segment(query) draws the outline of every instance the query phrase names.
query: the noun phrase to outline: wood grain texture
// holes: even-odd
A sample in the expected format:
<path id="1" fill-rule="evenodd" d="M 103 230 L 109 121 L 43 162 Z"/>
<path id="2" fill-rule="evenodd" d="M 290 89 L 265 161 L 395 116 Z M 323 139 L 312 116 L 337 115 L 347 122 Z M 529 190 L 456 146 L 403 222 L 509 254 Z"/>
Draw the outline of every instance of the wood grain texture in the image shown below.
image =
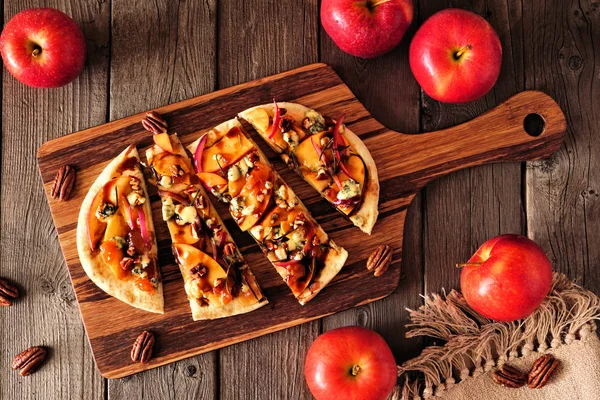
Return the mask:
<path id="1" fill-rule="evenodd" d="M 388 295 L 398 285 L 402 231 L 390 239 L 399 256 L 384 279 L 376 279 L 368 274 L 364 264 L 369 254 L 383 239 L 391 227 L 401 223 L 395 214 L 401 218 L 403 203 L 392 200 L 382 203 L 382 210 L 386 210 L 378 222 L 379 230 L 368 238 L 330 208 L 307 184 L 301 185 L 301 179 L 283 167 L 284 179 L 300 181 L 292 186 L 324 228 L 337 243 L 347 248 L 353 256 L 336 279 L 307 307 L 300 306 L 284 283 L 249 237 L 232 226 L 231 218 L 224 218 L 271 304 L 252 313 L 209 322 L 194 323 L 190 318 L 188 305 L 179 273 L 171 258 L 168 236 L 160 223 L 157 231 L 166 298 L 165 316 L 153 315 L 132 308 L 105 294 L 88 279 L 80 266 L 75 246 L 76 213 L 72 210 L 78 208 L 91 183 L 110 159 L 129 143 L 137 143 L 142 151 L 153 140 L 141 127 L 139 114 L 46 143 L 38 152 L 41 174 L 48 191 L 57 165 L 70 163 L 78 170 L 78 182 L 68 202 L 49 201 L 61 243 L 78 297 L 81 311 L 99 369 L 107 377 L 123 376 L 291 326 Z M 249 105 L 260 104 L 266 98 L 276 97 L 316 107 L 327 113 L 337 114 L 341 103 L 356 122 L 349 121 L 349 127 L 359 134 L 367 135 L 372 124 L 366 111 L 334 72 L 324 64 L 314 64 L 298 70 L 231 88 L 158 109 L 186 144 L 198 138 L 201 132 L 232 116 Z M 152 329 L 157 335 L 157 347 L 153 360 L 147 365 L 132 365 L 128 359 L 131 342 L 144 329 Z M 157 198 L 154 202 L 155 220 L 160 221 L 160 204 Z M 376 135 L 366 139 L 367 146 L 379 142 Z"/>
<path id="2" fill-rule="evenodd" d="M 486 240 L 502 233 L 524 233 L 525 218 L 521 199 L 522 185 L 522 167 L 520 163 L 486 165 L 453 174 L 429 185 L 425 191 L 425 220 L 424 224 L 426 292 L 437 291 L 442 287 L 448 289 L 459 288 L 460 270 L 453 268 L 455 264 L 469 259 L 475 250 Z M 421 118 L 424 131 L 430 131 L 457 124 L 470 119 L 523 89 L 522 35 L 519 30 L 523 27 L 515 22 L 520 19 L 520 2 L 470 2 L 465 0 L 448 2 L 420 2 L 420 10 L 423 20 L 445 7 L 457 7 L 472 11 L 486 18 L 499 35 L 502 44 L 503 54 L 500 76 L 494 88 L 482 99 L 462 105 L 454 105 L 439 103 L 423 93 Z"/>
<path id="3" fill-rule="evenodd" d="M 2 82 L 2 178 L 0 210 L 2 225 L 0 236 L 0 274 L 18 283 L 22 298 L 11 307 L 0 310 L 0 399 L 71 398 L 103 399 L 105 392 L 103 381 L 95 370 L 74 294 L 59 246 L 40 181 L 35 160 L 36 149 L 44 142 L 69 132 L 105 122 L 106 108 L 106 86 L 108 63 L 108 46 L 109 4 L 92 1 L 45 1 L 48 7 L 57 7 L 73 17 L 82 26 L 86 39 L 88 55 L 84 73 L 71 84 L 61 89 L 42 90 L 26 87 L 4 71 Z M 48 360 L 36 374 L 24 379 L 10 369 L 12 358 L 18 353 L 33 345 L 45 345 L 51 348 Z M 36 5 L 28 1 L 5 1 L 4 20 L 8 20 L 21 9 Z"/>
<path id="4" fill-rule="evenodd" d="M 218 84 L 220 88 L 234 85 L 318 61 L 318 0 L 271 1 L 257 0 L 243 2 L 228 0 L 219 2 L 219 47 Z M 310 345 L 319 334 L 319 322 L 315 321 L 224 349 L 219 352 L 219 398 L 236 400 L 246 398 L 279 400 L 278 399 L 310 398 L 309 390 L 303 382 L 303 358 Z M 296 184 L 303 181 L 286 170 L 285 180 L 296 190 Z M 276 160 L 276 166 L 281 167 L 279 159 L 268 149 L 272 160 Z M 282 368 L 282 359 L 287 367 Z M 264 144 L 260 138 L 257 143 Z"/>
<path id="5" fill-rule="evenodd" d="M 47 142 L 38 150 L 38 160 L 45 187 L 49 191 L 57 165 L 71 164 L 78 170 L 78 182 L 68 202 L 50 200 L 50 206 L 98 368 L 107 377 L 120 377 L 299 324 L 387 296 L 398 286 L 402 248 L 404 221 L 409 204 L 418 191 L 431 180 L 459 169 L 495 161 L 520 161 L 548 156 L 560 147 L 565 128 L 564 116 L 554 101 L 542 92 L 522 92 L 481 116 L 462 125 L 422 135 L 408 135 L 388 130 L 371 117 L 333 70 L 324 64 L 312 65 L 156 109 L 167 118 L 172 129 L 178 132 L 184 144 L 191 142 L 217 123 L 213 119 L 225 120 L 232 117 L 214 108 L 229 110 L 234 114 L 244 106 L 259 104 L 266 97 L 301 103 L 332 116 L 347 112 L 347 126 L 362 139 L 377 162 L 380 186 L 379 220 L 373 234 L 369 237 L 356 229 L 339 214 L 333 213 L 317 193 L 305 184 L 290 171 L 282 169 L 283 178 L 291 184 L 317 220 L 335 242 L 347 249 L 350 255 L 345 267 L 320 295 L 305 308 L 299 305 L 255 244 L 249 242 L 249 237 L 236 230 L 232 233 L 272 305 L 248 314 L 202 323 L 192 323 L 177 268 L 167 256 L 162 265 L 166 308 L 164 315 L 152 315 L 132 308 L 105 294 L 90 281 L 82 270 L 75 248 L 76 212 L 93 180 L 110 160 L 128 144 L 134 142 L 143 150 L 152 140 L 141 127 L 139 114 Z M 158 337 L 154 358 L 147 364 L 132 364 L 127 358 L 132 340 L 144 329 L 152 330 Z M 390 244 L 394 250 L 392 266 L 383 279 L 374 278 L 364 267 L 367 256 L 382 242 Z M 530 136 L 522 129 L 525 116 L 535 111 L 547 121 L 544 133 L 537 137 Z M 158 228 L 159 254 L 170 255 L 168 236 Z M 160 219 L 160 202 L 156 198 L 153 204 L 155 221 Z M 496 128 L 482 139 L 481 132 L 487 131 L 490 125 Z M 224 218 L 225 223 L 231 223 L 230 218 Z"/>
<path id="6" fill-rule="evenodd" d="M 111 63 L 110 120 L 116 119 L 157 106 L 171 103 L 206 93 L 214 90 L 216 77 L 216 22 L 217 4 L 214 0 L 200 2 L 192 1 L 185 2 L 163 1 L 152 2 L 113 0 L 112 5 L 112 30 L 113 46 Z M 108 381 L 109 399 L 208 399 L 217 398 L 217 353 L 209 353 L 161 368 L 155 369 L 130 378 Z M 177 273 L 174 283 L 181 284 L 181 279 Z M 144 23 L 140 25 L 140 17 L 144 18 Z"/>
<path id="7" fill-rule="evenodd" d="M 344 53 L 333 42 L 325 32 L 321 30 L 321 59 L 332 66 L 375 118 L 386 126 L 402 132 L 419 132 L 420 90 L 411 73 L 407 57 L 409 44 L 415 30 L 413 26 L 400 46 L 392 52 L 376 60 L 361 60 Z M 421 348 L 421 339 L 405 339 L 404 321 L 408 320 L 407 306 L 416 310 L 422 303 L 420 296 L 423 290 L 422 251 L 422 219 L 421 198 L 420 194 L 413 201 L 408 211 L 404 231 L 400 284 L 393 294 L 381 301 L 352 309 L 324 318 L 322 323 L 324 331 L 343 326 L 354 325 L 365 326 L 375 330 L 384 337 L 392 349 L 398 363 L 417 355 Z"/>
<path id="8" fill-rule="evenodd" d="M 524 36 L 536 44 L 536 48 L 545 51 L 532 51 L 525 53 L 525 87 L 545 90 L 553 94 L 568 116 L 569 124 L 564 146 L 559 153 L 547 160 L 528 164 L 526 193 L 529 236 L 540 244 L 549 255 L 556 270 L 564 273 L 600 295 L 600 275 L 598 271 L 600 260 L 600 210 L 599 206 L 600 176 L 598 170 L 600 163 L 600 117 L 598 110 L 600 103 L 600 90 L 598 76 L 600 72 L 600 52 L 597 45 L 600 40 L 600 8 L 598 2 L 565 2 L 560 10 L 548 10 L 540 12 L 540 1 L 524 2 L 523 15 Z"/>

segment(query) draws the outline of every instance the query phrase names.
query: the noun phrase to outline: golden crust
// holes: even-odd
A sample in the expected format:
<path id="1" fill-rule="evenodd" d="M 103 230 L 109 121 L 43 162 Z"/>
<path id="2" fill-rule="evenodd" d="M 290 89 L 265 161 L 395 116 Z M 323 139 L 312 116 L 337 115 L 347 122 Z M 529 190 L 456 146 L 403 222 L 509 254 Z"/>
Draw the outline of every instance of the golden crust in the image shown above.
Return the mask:
<path id="1" fill-rule="evenodd" d="M 343 134 L 350 143 L 352 147 L 361 157 L 365 163 L 368 173 L 367 186 L 364 191 L 364 196 L 360 208 L 351 214 L 350 219 L 352 223 L 366 233 L 370 235 L 377 220 L 378 215 L 379 187 L 378 175 L 375 162 L 367 148 L 360 138 L 346 127 Z M 279 102 L 278 107 L 287 109 L 286 116 L 292 116 L 300 125 L 310 109 L 300 104 L 295 103 Z M 274 112 L 275 105 L 271 103 L 253 107 L 238 114 L 240 118 L 242 118 L 254 126 L 251 116 L 253 110 L 260 108 L 265 109 L 271 116 Z M 266 132 L 260 132 L 257 128 L 257 131 L 271 147 L 271 142 L 268 140 Z M 272 146 L 277 153 L 282 151 L 275 146 Z"/>
<path id="2" fill-rule="evenodd" d="M 118 280 L 102 260 L 99 254 L 91 251 L 88 241 L 88 219 L 91 213 L 91 205 L 96 195 L 108 181 L 119 175 L 117 171 L 119 166 L 129 157 L 134 157 L 140 160 L 136 147 L 131 145 L 108 164 L 90 188 L 82 204 L 79 215 L 77 229 L 77 247 L 82 267 L 88 276 L 97 286 L 108 294 L 134 307 L 156 313 L 164 313 L 164 303 L 162 282 L 159 282 L 156 293 L 150 294 L 136 288 L 133 280 Z M 148 198 L 144 179 L 140 170 L 128 174 L 140 178 L 141 187 Z M 143 204 L 145 214 L 151 216 L 150 201 Z M 148 229 L 154 233 L 154 226 L 151 218 L 147 218 Z M 156 257 L 157 253 L 157 248 L 155 240 L 150 254 Z"/>
<path id="3" fill-rule="evenodd" d="M 348 254 L 346 250 L 336 245 L 333 240 L 329 239 L 331 249 L 326 258 L 323 269 L 316 281 L 318 285 L 314 292 L 307 288 L 297 297 L 300 304 L 304 305 L 318 294 L 337 274 L 341 269 L 347 260 Z M 202 136 L 207 135 L 207 143 L 214 143 L 224 136 L 231 128 L 236 127 L 243 129 L 241 124 L 237 118 L 235 118 L 224 122 L 207 132 L 198 139 L 187 147 L 190 152 L 194 153 Z M 284 182 L 269 162 L 258 146 L 248 137 L 257 150 L 262 162 L 271 167 L 275 177 L 275 181 L 279 180 Z M 298 199 L 299 205 L 305 210 L 305 214 L 317 225 L 310 213 L 300 199 L 289 186 L 287 186 L 289 193 Z M 319 227 L 320 231 L 320 237 L 324 236 L 327 237 L 326 233 Z"/>

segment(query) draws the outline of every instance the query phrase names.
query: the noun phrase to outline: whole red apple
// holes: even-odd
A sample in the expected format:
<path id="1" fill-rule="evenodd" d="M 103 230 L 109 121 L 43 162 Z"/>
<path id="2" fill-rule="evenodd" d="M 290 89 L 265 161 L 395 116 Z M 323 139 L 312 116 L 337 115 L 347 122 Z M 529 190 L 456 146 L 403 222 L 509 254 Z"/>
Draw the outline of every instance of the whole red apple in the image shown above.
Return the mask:
<path id="1" fill-rule="evenodd" d="M 460 284 L 463 295 L 471 308 L 480 314 L 490 319 L 498 321 L 512 321 L 527 317 L 540 305 L 550 290 L 552 281 L 552 266 L 544 251 L 533 241 L 523 236 L 508 234 L 496 237 L 485 242 L 464 266 L 461 273 Z"/>
<path id="2" fill-rule="evenodd" d="M 69 16 L 58 10 L 50 8 L 37 8 L 22 11 L 14 16 L 5 26 L 0 37 L 0 51 L 6 67 L 15 78 L 27 85 L 40 88 L 51 88 L 63 86 L 74 80 L 80 73 L 84 66 L 86 54 L 86 46 L 84 36 L 78 25 Z"/>
<path id="3" fill-rule="evenodd" d="M 321 22 L 326 32 L 342 50 L 354 56 L 365 58 L 373 58 L 389 52 L 398 45 L 411 23 L 413 16 L 412 0 L 323 0 L 321 4 Z"/>
<path id="4" fill-rule="evenodd" d="M 327 332 L 318 337 L 311 346 L 308 352 L 305 363 L 305 377 L 311 392 L 317 400 L 385 400 L 394 388 L 397 379 L 395 359 L 388 345 L 380 335 L 369 329 L 356 326 L 335 329 Z"/>
<path id="5" fill-rule="evenodd" d="M 418 83 L 429 96 L 441 102 L 458 103 L 473 101 L 485 95 L 494 85 L 499 75 L 501 65 L 502 51 L 500 40 L 492 27 L 485 19 L 474 13 L 459 9 L 445 9 L 435 14 L 425 21 L 415 35 L 410 45 L 409 58 L 411 69 Z"/>

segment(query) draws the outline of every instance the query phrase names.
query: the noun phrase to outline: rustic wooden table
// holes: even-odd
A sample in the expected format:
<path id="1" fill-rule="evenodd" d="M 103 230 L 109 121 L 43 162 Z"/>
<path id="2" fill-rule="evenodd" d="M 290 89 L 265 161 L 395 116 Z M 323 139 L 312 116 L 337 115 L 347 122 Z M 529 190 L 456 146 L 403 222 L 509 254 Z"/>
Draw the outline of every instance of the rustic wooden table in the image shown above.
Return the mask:
<path id="1" fill-rule="evenodd" d="M 600 66 L 600 3 L 532 0 L 486 1 L 415 1 L 415 20 L 409 35 L 394 52 L 370 62 L 342 54 L 320 27 L 318 0 L 261 1 L 173 0 L 56 0 L 40 1 L 4 0 L 4 22 L 26 7 L 47 6 L 62 9 L 81 24 L 88 42 L 88 63 L 83 73 L 74 83 L 57 90 L 37 90 L 22 85 L 4 70 L 2 82 L 2 134 L 0 275 L 20 283 L 25 296 L 13 307 L 0 310 L 0 399 L 268 399 L 311 398 L 303 377 L 303 358 L 311 342 L 322 332 L 343 325 L 360 324 L 380 331 L 392 347 L 399 363 L 417 354 L 423 343 L 404 338 L 405 308 L 421 305 L 420 293 L 458 287 L 459 272 L 454 263 L 467 259 L 484 240 L 501 233 L 523 233 L 538 241 L 560 271 L 600 294 L 600 229 L 599 218 L 600 164 L 600 113 Z M 104 380 L 95 368 L 37 171 L 35 152 L 47 140 L 135 113 L 317 61 L 330 63 L 370 111 L 380 121 L 401 132 L 432 131 L 468 120 L 524 89 L 541 89 L 555 98 L 567 116 L 568 134 L 560 153 L 548 160 L 525 164 L 499 164 L 465 170 L 430 184 L 413 202 L 407 221 L 402 280 L 396 292 L 382 301 L 121 380 Z M 420 22 L 444 7 L 464 7 L 485 16 L 500 35 L 504 53 L 501 74 L 496 86 L 485 98 L 465 105 L 442 105 L 426 96 L 413 79 L 408 62 L 408 44 Z M 52 348 L 47 364 L 38 373 L 23 379 L 8 367 L 15 353 L 38 343 Z"/>

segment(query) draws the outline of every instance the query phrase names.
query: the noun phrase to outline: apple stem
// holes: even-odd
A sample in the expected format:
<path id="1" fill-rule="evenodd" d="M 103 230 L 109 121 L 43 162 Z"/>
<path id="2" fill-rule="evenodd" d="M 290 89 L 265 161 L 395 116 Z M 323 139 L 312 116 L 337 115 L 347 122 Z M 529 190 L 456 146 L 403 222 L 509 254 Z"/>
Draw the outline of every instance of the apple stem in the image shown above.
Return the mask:
<path id="1" fill-rule="evenodd" d="M 41 48 L 37 47 L 35 47 L 32 52 L 32 56 L 37 58 L 37 57 L 41 52 Z"/>
<path id="2" fill-rule="evenodd" d="M 374 0 L 376 1 L 371 0 L 367 0 L 367 2 L 369 9 L 373 9 L 380 5 L 388 2 L 392 0 Z"/>
<path id="3" fill-rule="evenodd" d="M 354 365 L 351 370 L 351 374 L 354 376 L 356 376 L 360 373 L 361 369 L 362 368 L 358 365 Z"/>
<path id="4" fill-rule="evenodd" d="M 460 59 L 461 56 L 466 52 L 472 50 L 472 45 L 468 44 L 467 45 L 458 50 L 454 55 L 456 59 Z"/>
<path id="5" fill-rule="evenodd" d="M 456 264 L 456 268 L 461 268 L 467 266 L 478 266 L 482 264 L 482 262 L 468 262 L 466 263 L 458 263 Z"/>

